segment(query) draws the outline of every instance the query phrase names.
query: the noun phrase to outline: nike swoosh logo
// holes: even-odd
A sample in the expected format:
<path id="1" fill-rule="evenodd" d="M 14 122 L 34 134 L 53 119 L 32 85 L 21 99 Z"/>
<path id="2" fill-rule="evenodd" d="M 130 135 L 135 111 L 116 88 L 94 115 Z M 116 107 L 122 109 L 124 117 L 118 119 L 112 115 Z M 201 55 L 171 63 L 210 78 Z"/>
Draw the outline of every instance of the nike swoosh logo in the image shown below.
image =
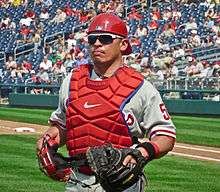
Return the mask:
<path id="1" fill-rule="evenodd" d="M 85 102 L 84 104 L 84 108 L 87 109 L 97 107 L 101 105 L 102 104 L 88 104 L 88 102 Z"/>

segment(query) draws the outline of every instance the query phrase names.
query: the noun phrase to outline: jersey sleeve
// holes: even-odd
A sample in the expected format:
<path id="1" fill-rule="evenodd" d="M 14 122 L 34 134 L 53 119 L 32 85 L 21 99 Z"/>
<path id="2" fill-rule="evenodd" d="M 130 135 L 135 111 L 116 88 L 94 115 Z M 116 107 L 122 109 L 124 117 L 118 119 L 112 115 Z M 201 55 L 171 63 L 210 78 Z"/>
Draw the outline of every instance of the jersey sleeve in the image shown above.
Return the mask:
<path id="1" fill-rule="evenodd" d="M 173 123 L 164 103 L 163 102 L 161 97 L 159 93 L 156 89 L 150 82 L 146 81 L 143 88 L 145 93 L 144 99 L 145 101 L 144 107 L 143 120 L 141 123 L 142 126 L 146 132 L 148 138 L 151 139 L 156 136 L 158 135 L 162 135 L 169 136 L 175 138 L 176 138 L 176 129 Z"/>
<path id="2" fill-rule="evenodd" d="M 49 119 L 49 123 L 53 126 L 57 126 L 63 129 L 66 129 L 66 112 L 68 99 L 69 89 L 69 84 L 71 76 L 71 74 L 64 79 L 59 91 L 59 100 L 57 109 L 54 111 L 52 113 Z"/>

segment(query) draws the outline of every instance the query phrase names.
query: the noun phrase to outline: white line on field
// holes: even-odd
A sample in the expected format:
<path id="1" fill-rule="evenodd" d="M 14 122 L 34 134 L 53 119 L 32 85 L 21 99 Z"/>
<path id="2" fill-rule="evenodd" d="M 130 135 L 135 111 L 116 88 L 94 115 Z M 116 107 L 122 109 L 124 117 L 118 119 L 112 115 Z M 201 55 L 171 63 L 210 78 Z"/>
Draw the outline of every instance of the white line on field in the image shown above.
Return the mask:
<path id="1" fill-rule="evenodd" d="M 220 162 L 220 159 L 211 158 L 207 157 L 200 156 L 187 154 L 174 152 L 169 152 L 169 154 L 173 155 L 186 157 L 190 157 L 202 160 L 206 160 Z"/>
<path id="2" fill-rule="evenodd" d="M 203 151 L 216 153 L 220 153 L 220 151 L 208 149 L 198 148 L 192 147 L 188 146 L 190 147 L 180 145 L 176 144 L 178 145 L 174 145 L 178 148 L 182 148 L 195 150 L 199 151 Z"/>

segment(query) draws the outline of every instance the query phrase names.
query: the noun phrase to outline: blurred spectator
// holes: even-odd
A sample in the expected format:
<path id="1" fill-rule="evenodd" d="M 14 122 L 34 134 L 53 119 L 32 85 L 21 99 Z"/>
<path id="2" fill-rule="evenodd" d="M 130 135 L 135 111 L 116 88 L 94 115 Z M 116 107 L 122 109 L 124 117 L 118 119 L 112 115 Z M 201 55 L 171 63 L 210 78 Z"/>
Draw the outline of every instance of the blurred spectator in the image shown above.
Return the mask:
<path id="1" fill-rule="evenodd" d="M 37 30 L 34 34 L 33 32 L 33 35 L 31 39 L 34 44 L 34 53 L 37 53 L 39 46 L 40 48 L 41 42 L 41 37 L 39 32 Z"/>
<path id="2" fill-rule="evenodd" d="M 196 58 L 192 57 L 189 57 L 188 60 L 188 64 L 185 68 L 186 75 L 189 77 L 195 76 L 199 74 L 200 72 L 196 65 L 197 65 Z"/>
<path id="3" fill-rule="evenodd" d="M 32 18 L 28 17 L 23 17 L 25 18 L 21 18 L 19 24 L 21 26 L 25 25 L 26 26 L 28 27 L 32 25 L 31 24 L 33 20 Z"/>
<path id="4" fill-rule="evenodd" d="M 97 9 L 97 13 L 102 13 L 107 12 L 107 7 L 105 1 L 98 1 Z"/>
<path id="5" fill-rule="evenodd" d="M 185 51 L 180 44 L 178 47 L 178 45 L 174 47 L 173 56 L 175 59 L 180 59 L 180 58 L 185 56 Z"/>
<path id="6" fill-rule="evenodd" d="M 157 76 L 157 80 L 162 81 L 164 80 L 164 74 L 160 68 L 161 67 L 155 66 L 154 69 L 155 75 Z"/>
<path id="7" fill-rule="evenodd" d="M 211 63 L 211 68 L 213 69 L 212 76 L 215 77 L 220 77 L 220 61 L 215 61 Z"/>
<path id="8" fill-rule="evenodd" d="M 157 44 L 156 53 L 162 53 L 164 51 L 169 51 L 170 49 L 170 44 L 169 46 L 168 41 L 167 43 L 163 37 L 159 37 L 155 39 Z"/>
<path id="9" fill-rule="evenodd" d="M 40 69 L 38 73 L 37 72 L 37 77 L 39 77 L 40 82 L 43 83 L 47 83 L 49 80 L 49 75 L 47 71 L 42 67 L 40 67 Z"/>
<path id="10" fill-rule="evenodd" d="M 186 31 L 191 30 L 197 30 L 198 27 L 196 22 L 194 18 L 192 17 L 190 17 L 189 22 L 185 23 L 182 25 L 180 26 L 185 26 L 185 29 Z"/>
<path id="11" fill-rule="evenodd" d="M 61 45 L 62 47 L 65 46 L 65 41 L 64 36 L 59 34 L 58 36 L 57 34 L 57 38 L 52 45 L 53 47 L 53 49 L 59 50 L 58 49 Z"/>
<path id="12" fill-rule="evenodd" d="M 52 24 L 53 22 L 57 24 L 62 23 L 65 21 L 66 17 L 66 13 L 62 11 L 64 10 L 60 9 L 62 8 L 58 8 L 56 12 L 56 14 L 52 20 L 51 21 Z"/>
<path id="13" fill-rule="evenodd" d="M 150 66 L 145 65 L 141 66 L 142 68 L 142 72 L 141 72 L 144 77 L 150 77 L 154 75 L 153 71 L 152 71 Z"/>
<path id="14" fill-rule="evenodd" d="M 209 19 L 215 18 L 217 14 L 216 12 L 215 14 L 215 10 L 212 8 L 211 8 L 207 9 L 207 10 L 204 14 L 205 17 Z"/>
<path id="15" fill-rule="evenodd" d="M 81 30 L 78 32 L 76 32 L 74 38 L 75 36 L 76 41 L 82 39 L 87 36 L 87 32 L 86 31 L 82 29 L 83 30 Z"/>
<path id="16" fill-rule="evenodd" d="M 48 55 L 52 53 L 53 50 L 51 46 L 49 45 L 51 44 L 46 43 L 43 50 L 44 55 Z"/>
<path id="17" fill-rule="evenodd" d="M 178 67 L 175 65 L 175 60 L 173 59 L 169 64 L 167 67 L 167 72 L 166 76 L 169 77 L 178 77 L 179 73 Z"/>
<path id="18" fill-rule="evenodd" d="M 129 66 L 135 69 L 140 72 L 141 72 L 141 66 L 137 61 L 137 55 L 136 55 L 133 53 L 129 55 L 127 63 Z"/>
<path id="19" fill-rule="evenodd" d="M 30 8 L 29 8 L 25 11 L 24 16 L 25 18 L 29 18 L 33 20 L 34 18 L 35 20 L 36 15 L 34 11 L 35 10 L 33 10 Z"/>
<path id="20" fill-rule="evenodd" d="M 177 20 L 181 18 L 182 16 L 181 10 L 180 12 L 179 9 L 174 7 L 172 11 L 172 15 L 173 19 Z"/>
<path id="21" fill-rule="evenodd" d="M 192 30 L 191 32 L 191 36 L 189 36 L 188 42 L 189 44 L 188 45 L 192 48 L 201 46 L 201 41 L 200 37 L 197 33 L 197 30 Z"/>
<path id="22" fill-rule="evenodd" d="M 136 36 L 134 37 L 141 37 L 146 36 L 148 32 L 147 33 L 147 28 L 144 27 L 143 24 L 139 24 L 139 26 L 138 26 L 134 35 Z"/>
<path id="23" fill-rule="evenodd" d="M 132 36 L 130 40 L 130 43 L 132 47 L 135 46 L 140 46 L 141 45 L 141 41 L 139 37 L 136 37 Z"/>
<path id="24" fill-rule="evenodd" d="M 66 41 L 67 41 L 68 50 L 70 51 L 72 47 L 72 46 L 76 46 L 76 42 L 77 44 L 75 37 L 74 38 L 74 33 L 73 33 L 69 34 L 69 35 Z"/>
<path id="25" fill-rule="evenodd" d="M 156 20 L 152 20 L 151 22 L 150 20 L 149 27 L 150 30 L 154 30 L 158 29 L 159 25 Z"/>
<path id="26" fill-rule="evenodd" d="M 38 86 L 34 87 L 31 91 L 31 94 L 36 94 L 36 95 L 44 93 L 43 92 L 43 88 L 38 85 L 41 85 L 41 80 L 39 76 L 36 76 L 35 80 L 33 77 L 33 84 Z"/>
<path id="27" fill-rule="evenodd" d="M 28 41 L 28 35 L 32 32 L 31 29 L 29 29 L 26 25 L 22 25 L 20 30 L 19 33 L 21 35 L 19 40 L 18 38 L 19 41 L 24 43 Z"/>
<path id="28" fill-rule="evenodd" d="M 89 59 L 85 58 L 85 56 L 83 52 L 81 52 L 77 55 L 76 62 L 76 66 L 78 67 L 83 64 L 88 64 L 88 60 Z"/>
<path id="29" fill-rule="evenodd" d="M 50 54 L 48 58 L 52 63 L 53 66 L 57 61 L 57 60 L 61 60 L 61 59 L 60 55 L 58 55 L 56 50 L 53 50 L 51 54 Z"/>
<path id="30" fill-rule="evenodd" d="M 7 70 L 12 69 L 16 69 L 17 68 L 17 64 L 13 57 L 14 56 L 10 56 L 9 55 L 8 60 L 6 63 L 6 68 Z"/>
<path id="31" fill-rule="evenodd" d="M 142 19 L 143 16 L 139 13 L 138 12 L 135 7 L 131 7 L 131 14 L 130 12 L 128 16 L 129 20 L 138 20 Z"/>
<path id="32" fill-rule="evenodd" d="M 55 76 L 56 77 L 60 76 L 62 79 L 66 74 L 66 70 L 61 60 L 58 60 L 54 66 L 53 65 L 51 72 L 52 70 L 52 72 Z"/>
<path id="33" fill-rule="evenodd" d="M 155 20 L 161 20 L 162 19 L 160 9 L 158 7 L 154 7 L 151 9 L 153 9 L 151 13 L 150 14 L 152 19 Z"/>
<path id="34" fill-rule="evenodd" d="M 78 46 L 71 45 L 73 46 L 72 47 L 69 52 L 71 55 L 74 60 L 81 51 Z"/>
<path id="35" fill-rule="evenodd" d="M 213 39 L 215 45 L 220 46 L 220 31 L 218 31 L 217 35 L 214 36 Z"/>
<path id="36" fill-rule="evenodd" d="M 70 3 L 66 3 L 65 8 L 64 6 L 64 11 L 67 17 L 71 17 L 73 14 L 73 10 L 71 8 Z"/>
<path id="37" fill-rule="evenodd" d="M 162 17 L 163 20 L 167 21 L 171 20 L 172 16 L 172 10 L 168 5 L 168 8 L 167 6 L 163 12 Z"/>
<path id="38" fill-rule="evenodd" d="M 63 61 L 66 55 L 66 51 L 65 53 L 63 46 L 60 45 L 57 50 L 57 54 L 61 59 Z"/>
<path id="39" fill-rule="evenodd" d="M 36 77 L 37 79 L 35 70 L 31 70 L 30 73 L 31 77 L 30 77 L 32 81 L 32 82 L 36 82 Z"/>
<path id="40" fill-rule="evenodd" d="M 81 24 L 87 22 L 89 18 L 88 13 L 86 10 L 81 10 L 79 14 L 79 21 Z"/>
<path id="41" fill-rule="evenodd" d="M 210 75 L 210 71 L 211 69 L 208 61 L 204 60 L 203 62 L 202 60 L 203 68 L 201 71 L 200 75 L 198 76 L 203 77 L 210 77 L 211 73 Z"/>
<path id="42" fill-rule="evenodd" d="M 118 3 L 115 9 L 115 13 L 120 17 L 123 17 L 125 14 L 125 8 L 124 3 L 118 2 Z"/>
<path id="43" fill-rule="evenodd" d="M 29 74 L 32 69 L 32 64 L 26 59 L 28 58 L 24 58 L 23 62 L 22 63 L 22 68 L 25 74 Z"/>
<path id="44" fill-rule="evenodd" d="M 65 67 L 67 72 L 70 72 L 72 69 L 73 68 L 77 67 L 75 66 L 75 62 L 72 58 L 71 54 L 67 54 L 65 58 L 64 64 L 64 68 Z"/>
<path id="45" fill-rule="evenodd" d="M 95 0 L 88 0 L 87 5 L 87 9 L 95 9 Z"/>
<path id="46" fill-rule="evenodd" d="M 170 23 L 166 25 L 165 25 L 163 29 L 163 32 L 161 33 L 161 37 L 165 38 L 165 39 L 170 37 L 175 36 L 175 31 Z"/>
<path id="47" fill-rule="evenodd" d="M 48 8 L 42 8 L 39 16 L 40 20 L 43 21 L 49 19 L 50 15 L 47 9 Z"/>
<path id="48" fill-rule="evenodd" d="M 17 66 L 16 70 L 14 72 L 16 73 L 12 76 L 19 78 L 21 78 L 22 79 L 27 71 L 23 68 L 22 63 L 18 63 Z"/>
<path id="49" fill-rule="evenodd" d="M 7 14 L 1 18 L 0 21 L 0 28 L 3 29 L 7 29 L 11 20 L 9 15 Z"/>
<path id="50" fill-rule="evenodd" d="M 148 66 L 149 64 L 149 58 L 147 56 L 143 56 L 140 62 L 140 65 L 143 66 Z"/>
<path id="51" fill-rule="evenodd" d="M 44 68 L 45 71 L 51 71 L 52 67 L 52 61 L 48 59 L 49 58 L 45 55 L 42 62 L 41 62 L 39 67 L 42 68 Z"/>
<path id="52" fill-rule="evenodd" d="M 201 45 L 199 46 L 203 47 L 207 47 L 211 46 L 215 44 L 215 35 L 213 38 L 210 36 L 206 36 L 205 38 L 201 39 Z"/>

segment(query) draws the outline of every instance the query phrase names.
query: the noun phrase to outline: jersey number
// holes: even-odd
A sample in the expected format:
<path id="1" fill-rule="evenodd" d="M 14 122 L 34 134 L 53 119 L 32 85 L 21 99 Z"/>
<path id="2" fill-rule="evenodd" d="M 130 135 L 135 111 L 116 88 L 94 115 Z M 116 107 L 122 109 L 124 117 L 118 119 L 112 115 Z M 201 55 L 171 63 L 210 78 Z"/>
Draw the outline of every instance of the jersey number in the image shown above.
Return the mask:
<path id="1" fill-rule="evenodd" d="M 164 104 L 165 103 L 162 103 L 158 106 L 160 106 L 160 109 L 162 113 L 165 120 L 169 120 L 170 118 L 170 117 L 166 108 Z"/>

